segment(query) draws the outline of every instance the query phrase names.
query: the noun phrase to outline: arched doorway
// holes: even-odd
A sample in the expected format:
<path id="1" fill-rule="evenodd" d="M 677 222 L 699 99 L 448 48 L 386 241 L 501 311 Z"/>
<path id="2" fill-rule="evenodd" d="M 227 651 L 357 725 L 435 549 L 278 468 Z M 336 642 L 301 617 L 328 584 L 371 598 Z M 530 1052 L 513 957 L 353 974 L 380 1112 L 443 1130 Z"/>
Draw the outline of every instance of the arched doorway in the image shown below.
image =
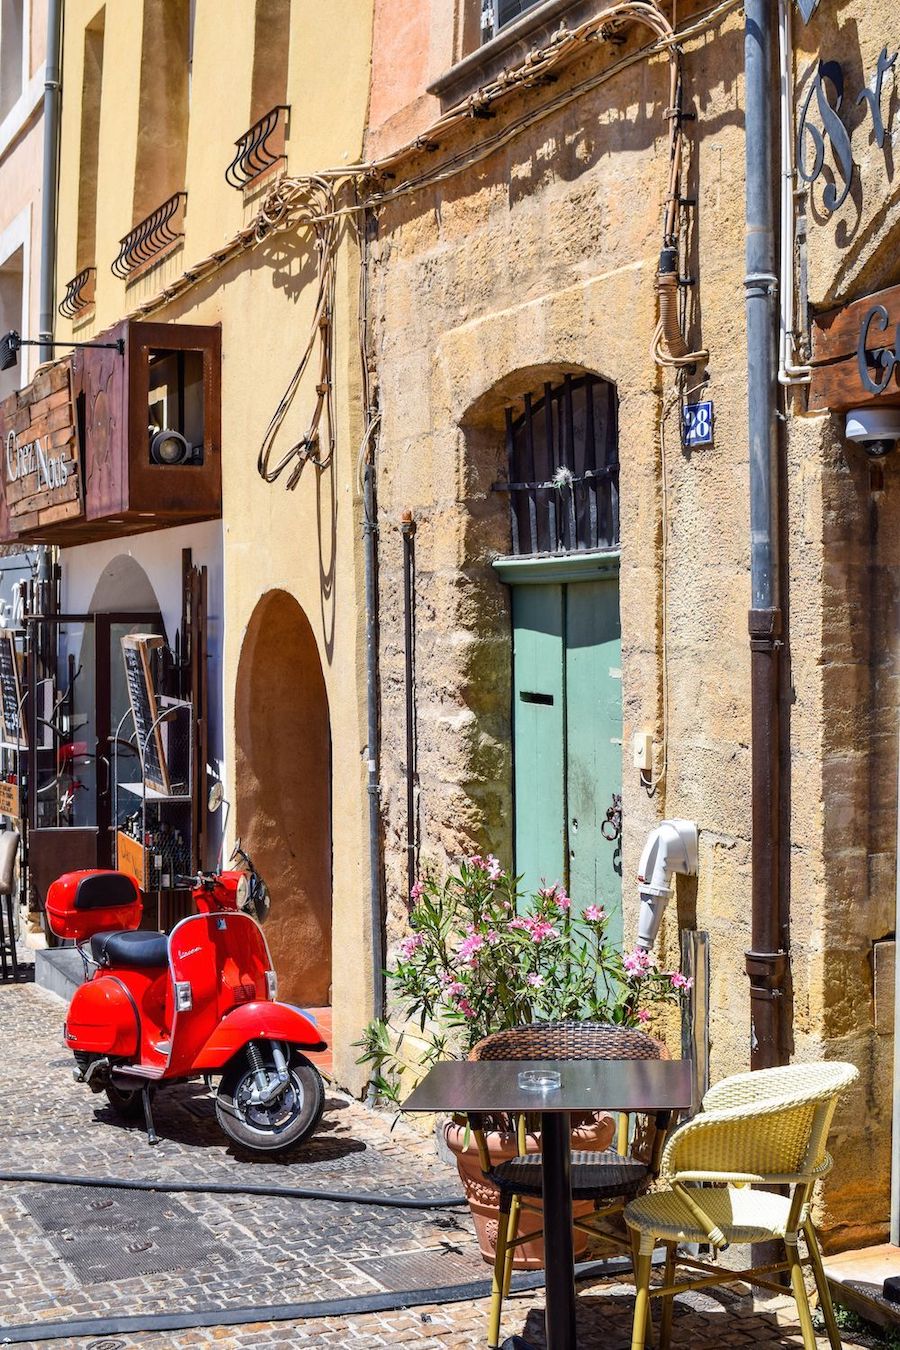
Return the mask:
<path id="1" fill-rule="evenodd" d="M 272 590 L 260 599 L 248 625 L 239 662 L 235 708 L 237 832 L 270 888 L 272 903 L 266 931 L 278 975 L 280 997 L 314 1006 L 330 1005 L 332 904 L 331 749 L 327 695 L 317 646 L 310 623 L 297 601 L 285 591 Z"/>

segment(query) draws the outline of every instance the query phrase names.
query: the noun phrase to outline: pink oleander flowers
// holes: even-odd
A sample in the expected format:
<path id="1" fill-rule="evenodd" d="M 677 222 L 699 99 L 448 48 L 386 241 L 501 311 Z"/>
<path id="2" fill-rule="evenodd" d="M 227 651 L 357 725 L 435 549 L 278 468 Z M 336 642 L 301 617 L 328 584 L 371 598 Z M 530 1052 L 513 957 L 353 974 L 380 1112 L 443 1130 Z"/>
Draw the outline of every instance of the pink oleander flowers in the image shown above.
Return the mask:
<path id="1" fill-rule="evenodd" d="M 533 896 L 521 893 L 519 879 L 503 868 L 496 857 L 475 855 L 442 880 L 428 872 L 412 887 L 409 915 L 410 933 L 397 945 L 395 966 L 387 973 L 396 1009 L 390 1025 L 375 1023 L 366 1031 L 361 1062 L 374 1063 L 374 1082 L 382 1096 L 390 1096 L 390 1062 L 407 1026 L 427 1042 L 429 1059 L 467 1053 L 478 1040 L 492 1032 L 541 1020 L 585 1019 L 629 1026 L 643 1025 L 650 1016 L 646 1006 L 663 1001 L 676 1002 L 691 983 L 683 975 L 660 972 L 652 955 L 639 949 L 623 954 L 609 935 L 609 916 L 601 903 L 590 903 L 580 915 L 560 883 L 543 884 Z"/>

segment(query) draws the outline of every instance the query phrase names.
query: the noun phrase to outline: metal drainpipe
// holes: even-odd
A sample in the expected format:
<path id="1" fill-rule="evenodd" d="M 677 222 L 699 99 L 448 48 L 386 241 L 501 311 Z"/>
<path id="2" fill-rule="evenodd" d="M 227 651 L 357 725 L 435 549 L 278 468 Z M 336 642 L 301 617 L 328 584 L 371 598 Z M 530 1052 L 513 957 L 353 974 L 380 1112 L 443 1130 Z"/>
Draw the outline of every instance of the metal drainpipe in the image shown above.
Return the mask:
<path id="1" fill-rule="evenodd" d="M 900 757 L 898 757 L 898 791 L 895 922 L 894 1016 L 893 1033 L 893 1099 L 892 1122 L 891 1190 L 890 1227 L 890 1243 L 900 1247 L 900 960 L 898 956 L 898 944 L 900 940 Z"/>
<path id="2" fill-rule="evenodd" d="M 773 59 L 771 0 L 745 0 L 746 303 L 751 554 L 751 606 L 749 614 L 751 666 L 752 824 L 752 897 L 751 950 L 745 953 L 751 1000 L 751 1068 L 766 1068 L 784 1061 L 783 1015 L 786 954 L 782 946 L 780 854 L 780 735 L 779 676 L 782 622 L 778 548 L 778 461 L 776 329 L 777 281 L 775 270 L 772 89 L 777 88 Z"/>
<path id="3" fill-rule="evenodd" d="M 62 0 L 49 0 L 43 111 L 44 118 L 41 225 L 41 256 L 39 310 L 39 358 L 41 362 L 48 361 L 53 353 L 49 343 L 53 340 L 54 324 L 55 265 L 61 94 L 60 59 L 62 32 Z"/>
<path id="4" fill-rule="evenodd" d="M 412 512 L 407 510 L 403 515 L 401 526 L 403 545 L 405 679 L 406 743 L 407 851 L 407 895 L 411 893 L 417 878 L 416 790 L 417 782 L 415 705 L 415 539 L 416 525 Z"/>
<path id="5" fill-rule="evenodd" d="M 364 470 L 364 520 L 363 524 L 365 576 L 367 705 L 367 750 L 369 822 L 370 909 L 373 995 L 373 1018 L 383 1018 L 385 1005 L 384 986 L 384 926 L 382 895 L 381 818 L 379 770 L 377 546 L 378 533 L 374 455 L 374 449 Z"/>

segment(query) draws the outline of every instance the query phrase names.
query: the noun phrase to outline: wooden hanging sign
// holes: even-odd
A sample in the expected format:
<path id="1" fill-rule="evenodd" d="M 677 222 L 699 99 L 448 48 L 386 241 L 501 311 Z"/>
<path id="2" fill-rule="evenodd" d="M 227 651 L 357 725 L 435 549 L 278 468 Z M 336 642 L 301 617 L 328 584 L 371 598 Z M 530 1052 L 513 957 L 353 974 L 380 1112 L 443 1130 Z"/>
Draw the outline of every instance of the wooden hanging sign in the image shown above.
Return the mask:
<path id="1" fill-rule="evenodd" d="M 66 360 L 44 367 L 29 386 L 7 397 L 0 406 L 0 434 L 3 446 L 2 477 L 10 530 L 15 534 L 41 529 L 53 523 L 76 518 L 84 514 L 78 430 L 72 387 L 72 361 Z"/>
<path id="2" fill-rule="evenodd" d="M 814 317 L 811 326 L 812 352 L 809 410 L 844 411 L 859 407 L 897 406 L 900 401 L 900 286 L 894 286 Z"/>
<path id="3" fill-rule="evenodd" d="M 121 639 L 128 692 L 132 710 L 144 782 L 148 789 L 169 796 L 171 791 L 161 724 L 158 720 L 159 711 L 150 660 L 152 651 L 165 645 L 164 638 L 154 635 L 129 635 Z"/>

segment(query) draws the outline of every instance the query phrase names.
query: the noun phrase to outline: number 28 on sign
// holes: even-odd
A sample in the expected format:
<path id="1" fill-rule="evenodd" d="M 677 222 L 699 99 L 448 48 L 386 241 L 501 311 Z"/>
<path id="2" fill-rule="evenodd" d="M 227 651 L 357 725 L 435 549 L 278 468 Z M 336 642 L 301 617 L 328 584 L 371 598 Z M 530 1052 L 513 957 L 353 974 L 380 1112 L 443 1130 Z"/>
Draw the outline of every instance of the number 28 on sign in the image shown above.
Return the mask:
<path id="1" fill-rule="evenodd" d="M 686 405 L 682 408 L 682 441 L 685 448 L 711 444 L 713 440 L 713 401 L 705 401 Z"/>

